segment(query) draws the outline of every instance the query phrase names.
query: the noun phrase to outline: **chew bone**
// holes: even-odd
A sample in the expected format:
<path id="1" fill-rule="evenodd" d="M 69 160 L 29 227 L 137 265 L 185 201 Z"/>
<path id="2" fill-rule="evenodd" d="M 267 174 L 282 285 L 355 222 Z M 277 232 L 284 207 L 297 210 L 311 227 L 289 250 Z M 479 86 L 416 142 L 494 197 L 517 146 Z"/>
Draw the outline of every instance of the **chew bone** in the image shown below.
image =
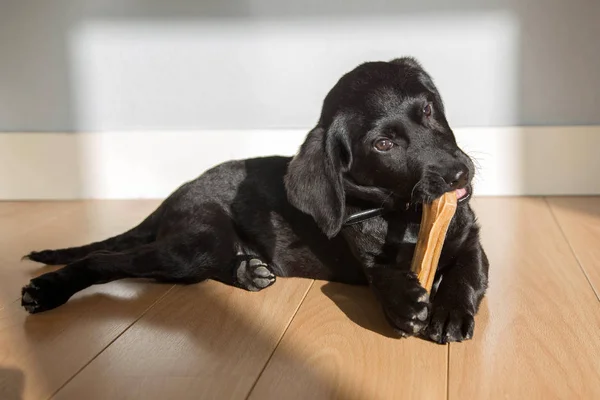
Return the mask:
<path id="1" fill-rule="evenodd" d="M 449 192 L 429 204 L 424 204 L 420 228 L 411 267 L 412 271 L 417 274 L 420 283 L 429 293 L 433 285 L 435 275 L 447 230 L 456 210 L 457 204 L 457 197 L 455 192 Z"/>

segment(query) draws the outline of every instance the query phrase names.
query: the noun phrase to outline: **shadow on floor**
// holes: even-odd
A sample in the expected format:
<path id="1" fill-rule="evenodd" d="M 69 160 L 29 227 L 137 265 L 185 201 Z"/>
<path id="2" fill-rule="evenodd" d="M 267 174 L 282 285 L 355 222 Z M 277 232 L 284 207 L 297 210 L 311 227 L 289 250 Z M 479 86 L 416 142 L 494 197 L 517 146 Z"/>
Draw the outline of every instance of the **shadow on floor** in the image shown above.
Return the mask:
<path id="1" fill-rule="evenodd" d="M 156 304 L 129 330 L 142 329 L 144 340 L 139 340 L 140 331 L 134 334 L 125 333 L 104 352 L 110 352 L 109 362 L 133 373 L 130 378 L 135 380 L 135 371 L 140 369 L 140 387 L 131 386 L 132 390 L 146 391 L 153 397 L 164 398 L 180 391 L 175 388 L 142 379 L 147 374 L 161 376 L 168 380 L 170 376 L 184 376 L 190 390 L 200 397 L 213 397 L 232 398 L 245 397 L 257 381 L 277 344 L 285 324 L 269 323 L 258 315 L 268 316 L 273 313 L 264 310 L 276 299 L 265 292 L 249 293 L 214 282 L 205 282 L 186 286 L 177 286 Z M 60 324 L 60 330 L 81 330 L 81 323 L 91 324 L 91 330 L 96 325 L 116 320 L 135 319 L 128 304 L 135 300 L 98 294 L 92 294 L 73 299 L 57 309 L 37 315 L 28 316 L 24 323 L 24 334 L 36 342 L 58 342 L 56 335 L 46 335 L 44 330 Z M 283 387 L 267 388 L 271 396 L 283 398 L 308 391 L 331 398 L 340 393 L 339 380 L 334 377 L 318 375 L 311 371 L 304 358 L 294 351 L 280 346 L 277 350 L 279 358 L 290 372 L 301 373 L 302 379 L 297 388 L 294 381 Z M 60 398 L 76 398 L 89 392 L 111 397 L 119 377 L 105 373 L 106 369 L 101 366 L 102 374 L 95 374 L 94 365 L 103 361 L 103 354 L 79 374 L 77 378 L 60 390 Z M 49 372 L 56 366 L 45 361 L 53 359 L 47 355 L 39 358 L 38 368 Z M 68 322 L 69 314 L 76 316 L 85 314 L 85 319 Z M 140 357 L 146 360 L 143 366 L 138 363 Z M 178 342 L 171 346 L 172 339 Z M 90 360 L 81 360 L 82 365 Z M 237 372 L 228 372 L 233 367 Z M 89 346 L 98 346 L 97 342 Z"/>
<path id="2" fill-rule="evenodd" d="M 17 369 L 9 368 L 0 368 L 0 398 L 4 400 L 21 400 L 23 395 L 24 383 L 24 376 L 23 372 Z"/>
<path id="3" fill-rule="evenodd" d="M 399 338 L 399 335 L 394 331 L 386 320 L 382 311 L 381 307 L 375 298 L 369 287 L 365 286 L 346 285 L 337 283 L 327 283 L 321 289 L 322 293 L 334 302 L 345 315 L 352 321 L 363 328 L 384 336 L 391 338 Z"/>

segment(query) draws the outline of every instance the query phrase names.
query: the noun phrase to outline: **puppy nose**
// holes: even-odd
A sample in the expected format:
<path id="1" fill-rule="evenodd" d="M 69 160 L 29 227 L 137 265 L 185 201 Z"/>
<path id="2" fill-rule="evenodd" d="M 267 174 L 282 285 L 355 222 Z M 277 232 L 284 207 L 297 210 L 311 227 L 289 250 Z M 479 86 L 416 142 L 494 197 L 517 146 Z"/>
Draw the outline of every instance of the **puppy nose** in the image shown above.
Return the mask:
<path id="1" fill-rule="evenodd" d="M 445 176 L 444 179 L 452 189 L 456 189 L 465 187 L 468 182 L 468 171 L 464 166 L 459 169 L 458 173 L 454 171 Z"/>

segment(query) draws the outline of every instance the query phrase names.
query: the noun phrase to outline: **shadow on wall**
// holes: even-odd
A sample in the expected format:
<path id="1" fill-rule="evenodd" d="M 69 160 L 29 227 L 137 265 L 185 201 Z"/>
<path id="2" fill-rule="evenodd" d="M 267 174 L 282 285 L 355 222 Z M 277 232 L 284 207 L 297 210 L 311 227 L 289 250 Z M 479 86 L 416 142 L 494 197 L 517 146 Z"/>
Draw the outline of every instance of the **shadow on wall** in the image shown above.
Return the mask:
<path id="1" fill-rule="evenodd" d="M 2 5 L 0 27 L 0 131 L 86 131 L 308 128 L 315 122 L 323 96 L 340 75 L 366 59 L 387 59 L 408 54 L 418 57 L 435 78 L 447 104 L 450 122 L 454 126 L 576 125 L 600 124 L 600 80 L 594 78 L 600 67 L 600 49 L 595 43 L 600 34 L 600 3 L 583 0 L 488 1 L 464 0 L 449 2 L 438 0 L 426 3 L 349 0 L 341 8 L 337 2 L 312 0 L 301 4 L 266 0 L 139 2 L 59 0 L 48 4 L 26 0 Z M 86 183 L 94 171 L 86 171 L 87 159 L 94 148 L 78 149 L 68 159 L 52 160 L 53 152 L 45 153 L 46 162 L 64 163 L 79 174 L 75 195 L 86 195 Z M 45 170 L 39 154 L 29 150 L 17 157 L 32 157 L 32 186 L 62 178 L 38 175 Z M 524 167 L 531 156 L 542 157 L 536 147 L 524 142 L 515 152 Z M 521 176 L 523 187 L 528 187 L 531 174 L 524 170 Z"/>

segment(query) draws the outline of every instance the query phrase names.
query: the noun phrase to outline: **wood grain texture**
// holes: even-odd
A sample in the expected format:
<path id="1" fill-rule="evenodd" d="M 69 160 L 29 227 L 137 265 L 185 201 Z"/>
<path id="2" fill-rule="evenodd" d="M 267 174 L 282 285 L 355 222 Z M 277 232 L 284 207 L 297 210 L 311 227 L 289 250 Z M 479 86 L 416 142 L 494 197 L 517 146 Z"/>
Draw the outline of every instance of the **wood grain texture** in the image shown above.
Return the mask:
<path id="1" fill-rule="evenodd" d="M 184 287 L 177 287 L 58 393 L 56 399 L 244 399 L 259 375 L 312 283 L 310 280 L 280 278 L 274 285 L 260 292 L 252 293 L 211 281 Z"/>
<path id="2" fill-rule="evenodd" d="M 40 268 L 40 264 L 20 260 L 23 256 L 33 250 L 76 246 L 103 239 L 120 233 L 136 225 L 154 210 L 160 201 L 154 200 L 118 201 L 93 200 L 95 201 L 63 202 L 40 202 L 0 203 L 0 305 L 6 305 L 20 298 L 20 290 L 32 277 L 51 270 L 51 268 Z"/>
<path id="3" fill-rule="evenodd" d="M 577 258 L 594 288 L 597 296 L 600 300 L 600 197 L 559 197 L 547 199 L 556 218 Z"/>
<path id="4" fill-rule="evenodd" d="M 594 399 L 600 397 L 600 304 L 581 266 L 598 289 L 600 198 L 549 199 L 511 198 L 486 198 L 473 201 L 483 228 L 484 245 L 491 261 L 489 293 L 477 318 L 474 340 L 442 347 L 417 339 L 396 339 L 368 288 L 320 282 L 280 278 L 274 286 L 256 294 L 212 282 L 176 287 L 165 295 L 172 286 L 140 282 L 121 281 L 86 289 L 60 309 L 29 317 L 16 302 L 21 285 L 40 271 L 34 263 L 20 262 L 19 257 L 33 249 L 81 244 L 116 234 L 136 224 L 157 205 L 156 201 L 108 201 L 28 203 L 0 203 L 0 399 L 45 399 L 56 391 L 59 399 L 97 399 L 244 398 L 249 394 L 252 399 L 386 399 L 390 398 L 473 399 L 536 398 Z"/>
<path id="5" fill-rule="evenodd" d="M 18 399 L 46 399 L 76 373 L 120 334 L 163 294 L 172 286 L 122 281 L 117 283 L 104 285 L 93 294 L 79 295 L 63 306 L 51 311 L 35 315 L 29 315 L 23 310 L 18 302 L 5 306 L 0 312 L 0 399 L 7 399 L 10 393 L 21 391 L 23 396 Z M 18 375 L 24 379 L 19 384 Z"/>
<path id="6" fill-rule="evenodd" d="M 21 287 L 34 275 L 44 272 L 51 268 L 40 268 L 38 264 L 20 261 L 21 256 L 31 250 L 50 247 L 78 245 L 119 233 L 135 224 L 156 206 L 156 201 L 123 202 L 119 201 L 88 201 L 84 202 L 0 203 L 0 282 L 2 306 L 0 312 L 0 399 L 15 397 L 17 392 L 24 399 L 40 399 L 47 398 L 121 333 L 172 286 L 123 281 L 91 287 L 77 294 L 64 306 L 45 313 L 29 316 L 21 307 L 19 301 Z"/>
<path id="7" fill-rule="evenodd" d="M 0 201 L 0 220 L 2 223 L 0 226 L 0 243 L 9 240 L 13 239 L 46 223 L 51 220 L 55 219 L 66 213 L 72 211 L 75 202 L 62 201 L 50 202 L 14 202 Z"/>
<path id="8" fill-rule="evenodd" d="M 476 210 L 483 228 L 483 241 L 490 260 L 490 287 L 477 320 L 475 335 L 473 341 L 450 345 L 449 399 L 504 399 L 508 398 L 547 399 L 600 399 L 600 304 L 570 250 L 544 199 L 506 198 L 502 199 L 484 199 L 476 201 Z"/>
<path id="9" fill-rule="evenodd" d="M 442 399 L 446 396 L 447 347 L 415 339 L 397 339 L 384 317 L 369 288 L 316 281 L 253 391 L 249 399 Z"/>

